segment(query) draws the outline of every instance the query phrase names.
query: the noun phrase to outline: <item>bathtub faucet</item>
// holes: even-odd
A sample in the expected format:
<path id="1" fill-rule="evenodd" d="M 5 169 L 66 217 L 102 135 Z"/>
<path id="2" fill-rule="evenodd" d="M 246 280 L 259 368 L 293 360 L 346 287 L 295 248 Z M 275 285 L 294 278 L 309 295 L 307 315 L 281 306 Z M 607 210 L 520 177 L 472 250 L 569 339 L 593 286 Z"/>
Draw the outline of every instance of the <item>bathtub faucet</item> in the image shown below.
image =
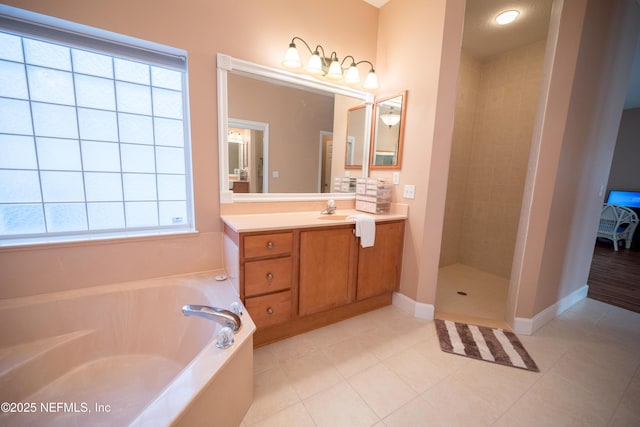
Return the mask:
<path id="1" fill-rule="evenodd" d="M 241 328 L 241 321 L 240 317 L 231 311 L 215 307 L 200 305 L 186 305 L 182 307 L 182 311 L 185 316 L 196 316 L 215 321 L 220 323 L 224 322 L 224 325 L 230 327 L 235 333 Z"/>

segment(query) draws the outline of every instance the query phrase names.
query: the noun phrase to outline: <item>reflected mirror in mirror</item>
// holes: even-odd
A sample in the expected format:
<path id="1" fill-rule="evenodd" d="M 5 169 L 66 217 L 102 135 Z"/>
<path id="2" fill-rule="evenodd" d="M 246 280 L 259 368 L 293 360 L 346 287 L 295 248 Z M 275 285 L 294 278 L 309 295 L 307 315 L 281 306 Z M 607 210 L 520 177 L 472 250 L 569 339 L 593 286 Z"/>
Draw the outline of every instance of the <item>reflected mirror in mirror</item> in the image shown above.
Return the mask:
<path id="1" fill-rule="evenodd" d="M 345 169 L 361 169 L 365 158 L 365 141 L 366 111 L 367 113 L 366 104 L 348 109 L 347 117 L 347 133 L 345 159 Z"/>
<path id="2" fill-rule="evenodd" d="M 407 92 L 404 91 L 398 95 L 378 100 L 375 104 L 374 109 L 374 116 L 372 146 L 370 156 L 370 169 L 400 169 L 401 165 L 404 128 L 406 109 L 406 102 Z"/>

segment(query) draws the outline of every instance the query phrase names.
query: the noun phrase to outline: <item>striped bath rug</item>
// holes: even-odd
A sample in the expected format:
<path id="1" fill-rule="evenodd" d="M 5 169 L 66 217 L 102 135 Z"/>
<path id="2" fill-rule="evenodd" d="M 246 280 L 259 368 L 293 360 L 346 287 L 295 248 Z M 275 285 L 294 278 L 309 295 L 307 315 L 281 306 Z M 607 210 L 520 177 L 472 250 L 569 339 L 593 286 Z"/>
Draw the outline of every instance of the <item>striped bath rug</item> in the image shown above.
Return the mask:
<path id="1" fill-rule="evenodd" d="M 538 367 L 515 334 L 506 330 L 488 328 L 445 320 L 435 319 L 436 328 L 442 351 L 523 369 L 539 372 Z"/>

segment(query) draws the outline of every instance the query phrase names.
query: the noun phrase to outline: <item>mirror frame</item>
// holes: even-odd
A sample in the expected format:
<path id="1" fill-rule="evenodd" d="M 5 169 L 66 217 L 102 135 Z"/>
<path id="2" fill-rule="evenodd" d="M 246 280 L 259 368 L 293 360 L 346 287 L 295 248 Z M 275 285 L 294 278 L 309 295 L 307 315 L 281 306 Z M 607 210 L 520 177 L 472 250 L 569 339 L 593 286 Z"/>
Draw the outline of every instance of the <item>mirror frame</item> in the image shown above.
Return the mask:
<path id="1" fill-rule="evenodd" d="M 369 152 L 369 170 L 392 170 L 401 169 L 404 137 L 404 131 L 406 119 L 407 89 L 394 95 L 382 98 L 376 100 L 374 105 L 371 132 L 371 140 Z M 397 165 L 375 165 L 374 161 L 376 141 L 377 136 L 375 130 L 377 121 L 379 120 L 379 104 L 399 96 L 402 97 L 400 118 L 397 148 Z"/>
<path id="2" fill-rule="evenodd" d="M 349 138 L 349 113 L 364 108 L 365 120 L 364 125 L 366 130 L 371 128 L 367 124 L 367 116 L 371 117 L 370 114 L 367 114 L 366 104 L 362 104 L 350 108 L 347 110 L 347 114 L 346 129 L 347 131 L 345 143 L 345 153 L 344 170 L 364 170 L 366 164 L 369 156 L 368 151 L 370 144 L 367 144 L 367 132 L 365 132 L 363 143 L 363 148 L 362 150 L 363 154 L 361 160 L 362 164 L 358 165 L 348 165 L 347 162 L 349 151 L 348 152 Z"/>
<path id="3" fill-rule="evenodd" d="M 371 136 L 371 128 L 372 106 L 374 98 L 373 94 L 319 80 L 312 77 L 272 68 L 236 58 L 222 53 L 217 53 L 217 81 L 219 180 L 220 203 L 225 204 L 237 202 L 284 201 L 302 201 L 325 200 L 329 198 L 340 200 L 350 200 L 355 198 L 354 193 L 234 193 L 225 186 L 228 179 L 228 156 L 226 140 L 228 131 L 228 99 L 227 74 L 231 72 L 258 79 L 267 80 L 277 80 L 286 85 L 301 86 L 314 90 L 334 93 L 359 99 L 363 101 L 366 106 L 365 141 L 370 140 Z M 367 165 L 363 165 L 363 177 L 368 175 Z"/>

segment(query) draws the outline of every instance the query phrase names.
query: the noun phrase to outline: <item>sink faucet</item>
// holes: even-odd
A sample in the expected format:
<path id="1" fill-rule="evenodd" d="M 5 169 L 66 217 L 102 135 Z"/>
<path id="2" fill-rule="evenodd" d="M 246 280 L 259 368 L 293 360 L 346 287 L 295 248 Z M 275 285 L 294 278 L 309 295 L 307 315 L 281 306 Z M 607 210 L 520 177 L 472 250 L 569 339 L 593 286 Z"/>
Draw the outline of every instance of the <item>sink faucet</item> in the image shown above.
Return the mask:
<path id="1" fill-rule="evenodd" d="M 233 331 L 235 333 L 241 328 L 241 321 L 240 317 L 231 311 L 215 307 L 200 305 L 186 305 L 182 307 L 182 311 L 185 316 L 196 316 L 222 323 L 226 326 L 230 327 Z"/>
<path id="2" fill-rule="evenodd" d="M 321 210 L 321 214 L 331 215 L 335 213 L 336 209 L 335 201 L 333 199 L 329 199 L 327 202 L 327 207 L 322 212 Z"/>

